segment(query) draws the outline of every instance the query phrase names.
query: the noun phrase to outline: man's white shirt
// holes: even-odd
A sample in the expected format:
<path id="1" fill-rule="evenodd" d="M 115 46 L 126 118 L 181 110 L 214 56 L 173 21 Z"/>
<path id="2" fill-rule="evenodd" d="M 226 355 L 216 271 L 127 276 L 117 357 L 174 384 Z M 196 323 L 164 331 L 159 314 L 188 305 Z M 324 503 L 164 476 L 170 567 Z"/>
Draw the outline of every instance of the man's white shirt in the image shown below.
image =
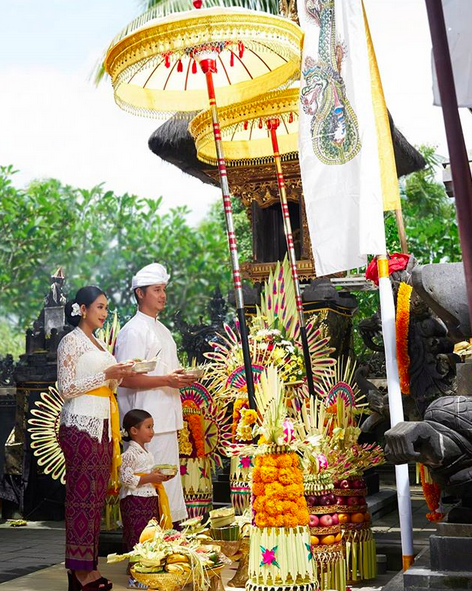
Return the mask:
<path id="1" fill-rule="evenodd" d="M 137 358 L 149 360 L 157 356 L 158 360 L 155 370 L 144 375 L 153 376 L 168 375 L 180 367 L 177 355 L 177 350 L 175 342 L 169 330 L 158 320 L 137 310 L 136 314 L 120 331 L 116 341 L 115 356 L 118 362 L 124 362 L 131 359 Z M 118 391 L 118 399 L 121 421 L 125 413 L 134 408 L 146 409 L 154 418 L 154 430 L 156 434 L 180 430 L 183 426 L 182 409 L 179 390 L 174 388 L 164 387 L 148 390 L 138 390 L 120 387 Z"/>

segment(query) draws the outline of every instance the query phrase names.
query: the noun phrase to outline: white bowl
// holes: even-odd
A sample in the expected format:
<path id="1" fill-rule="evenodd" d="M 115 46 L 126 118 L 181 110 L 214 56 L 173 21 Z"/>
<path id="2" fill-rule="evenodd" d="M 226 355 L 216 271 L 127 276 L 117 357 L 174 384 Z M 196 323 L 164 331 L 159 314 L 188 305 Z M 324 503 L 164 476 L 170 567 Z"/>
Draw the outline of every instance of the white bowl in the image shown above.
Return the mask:
<path id="1" fill-rule="evenodd" d="M 138 373 L 146 373 L 152 371 L 156 368 L 157 361 L 156 360 L 152 360 L 148 361 L 144 360 L 145 361 L 136 362 L 132 367 L 133 372 Z"/>

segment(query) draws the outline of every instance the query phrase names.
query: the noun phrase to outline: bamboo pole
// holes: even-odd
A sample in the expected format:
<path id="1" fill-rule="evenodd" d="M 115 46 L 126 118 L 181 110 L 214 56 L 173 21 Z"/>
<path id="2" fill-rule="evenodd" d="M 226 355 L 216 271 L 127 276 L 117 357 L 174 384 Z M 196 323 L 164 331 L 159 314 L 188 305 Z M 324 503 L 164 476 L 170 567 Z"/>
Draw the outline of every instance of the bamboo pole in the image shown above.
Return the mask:
<path id="1" fill-rule="evenodd" d="M 251 354 L 249 346 L 248 333 L 244 309 L 244 303 L 236 237 L 234 229 L 232 210 L 224 153 L 221 139 L 221 135 L 213 76 L 217 72 L 216 58 L 208 51 L 204 56 L 196 57 L 206 78 L 208 94 L 213 126 L 213 131 L 218 162 L 218 169 L 222 194 L 230 255 L 238 321 L 241 338 L 249 405 L 252 410 L 256 408 Z"/>
<path id="2" fill-rule="evenodd" d="M 295 250 L 285 185 L 277 136 L 277 129 L 280 123 L 279 118 L 274 117 L 267 120 L 267 125 L 271 138 L 276 171 L 278 189 L 281 205 L 283 222 L 289 260 L 295 291 L 296 306 L 299 319 L 300 333 L 305 364 L 308 388 L 310 394 L 314 399 L 315 393 L 310 353 L 308 342 L 298 273 Z"/>

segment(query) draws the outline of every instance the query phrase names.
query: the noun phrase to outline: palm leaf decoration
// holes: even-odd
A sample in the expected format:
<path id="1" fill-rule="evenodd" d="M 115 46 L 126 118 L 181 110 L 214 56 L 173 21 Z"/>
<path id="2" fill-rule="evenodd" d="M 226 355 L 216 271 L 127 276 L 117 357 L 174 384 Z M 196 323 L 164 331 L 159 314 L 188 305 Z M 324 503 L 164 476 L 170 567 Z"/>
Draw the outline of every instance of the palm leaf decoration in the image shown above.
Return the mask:
<path id="1" fill-rule="evenodd" d="M 297 340 L 299 333 L 298 315 L 296 307 L 295 291 L 290 268 L 287 258 L 285 258 L 283 263 L 277 262 L 275 269 L 270 274 L 261 297 L 261 306 L 257 308 L 257 316 L 262 317 L 269 327 L 278 329 L 283 331 L 286 336 L 291 340 Z"/>

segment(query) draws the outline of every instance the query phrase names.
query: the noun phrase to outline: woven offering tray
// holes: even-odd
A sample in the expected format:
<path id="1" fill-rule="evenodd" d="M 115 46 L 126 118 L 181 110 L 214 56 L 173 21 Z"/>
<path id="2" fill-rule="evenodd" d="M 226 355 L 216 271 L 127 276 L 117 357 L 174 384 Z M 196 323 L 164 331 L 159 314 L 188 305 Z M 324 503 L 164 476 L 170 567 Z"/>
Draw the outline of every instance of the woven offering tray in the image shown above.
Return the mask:
<path id="1" fill-rule="evenodd" d="M 315 554 L 332 553 L 336 553 L 343 552 L 343 546 L 342 542 L 338 542 L 330 545 L 325 545 L 319 544 L 321 545 L 313 546 L 311 547 L 311 551 Z"/>
<path id="2" fill-rule="evenodd" d="M 344 505 L 346 506 L 337 506 L 338 508 L 338 513 L 366 513 L 368 509 L 367 505 L 357 506 L 350 506 Z"/>
<path id="3" fill-rule="evenodd" d="M 359 524 L 353 523 L 348 523 L 342 524 L 342 529 L 348 531 L 356 531 L 364 529 L 370 529 L 371 527 L 371 523 L 369 520 L 368 522 L 358 523 Z"/>
<path id="4" fill-rule="evenodd" d="M 335 505 L 330 505 L 328 506 L 312 506 L 308 507 L 308 510 L 310 514 L 320 515 L 323 514 L 330 514 L 348 512 L 343 510 L 342 510 L 341 506 Z"/>
<path id="5" fill-rule="evenodd" d="M 131 571 L 131 575 L 139 582 L 148 586 L 149 590 L 168 591 L 176 591 L 181 588 L 193 578 L 191 572 L 179 573 L 145 573 L 137 572 L 132 566 Z"/>
<path id="6" fill-rule="evenodd" d="M 354 496 L 359 497 L 363 496 L 363 497 L 367 496 L 368 492 L 367 488 L 361 489 L 337 489 L 337 488 L 330 492 L 332 492 L 337 496 Z"/>
<path id="7" fill-rule="evenodd" d="M 310 533 L 311 535 L 320 536 L 328 535 L 333 534 L 333 535 L 337 534 L 341 532 L 341 526 L 342 525 L 338 524 L 337 525 L 333 525 L 329 527 L 310 527 Z"/>

